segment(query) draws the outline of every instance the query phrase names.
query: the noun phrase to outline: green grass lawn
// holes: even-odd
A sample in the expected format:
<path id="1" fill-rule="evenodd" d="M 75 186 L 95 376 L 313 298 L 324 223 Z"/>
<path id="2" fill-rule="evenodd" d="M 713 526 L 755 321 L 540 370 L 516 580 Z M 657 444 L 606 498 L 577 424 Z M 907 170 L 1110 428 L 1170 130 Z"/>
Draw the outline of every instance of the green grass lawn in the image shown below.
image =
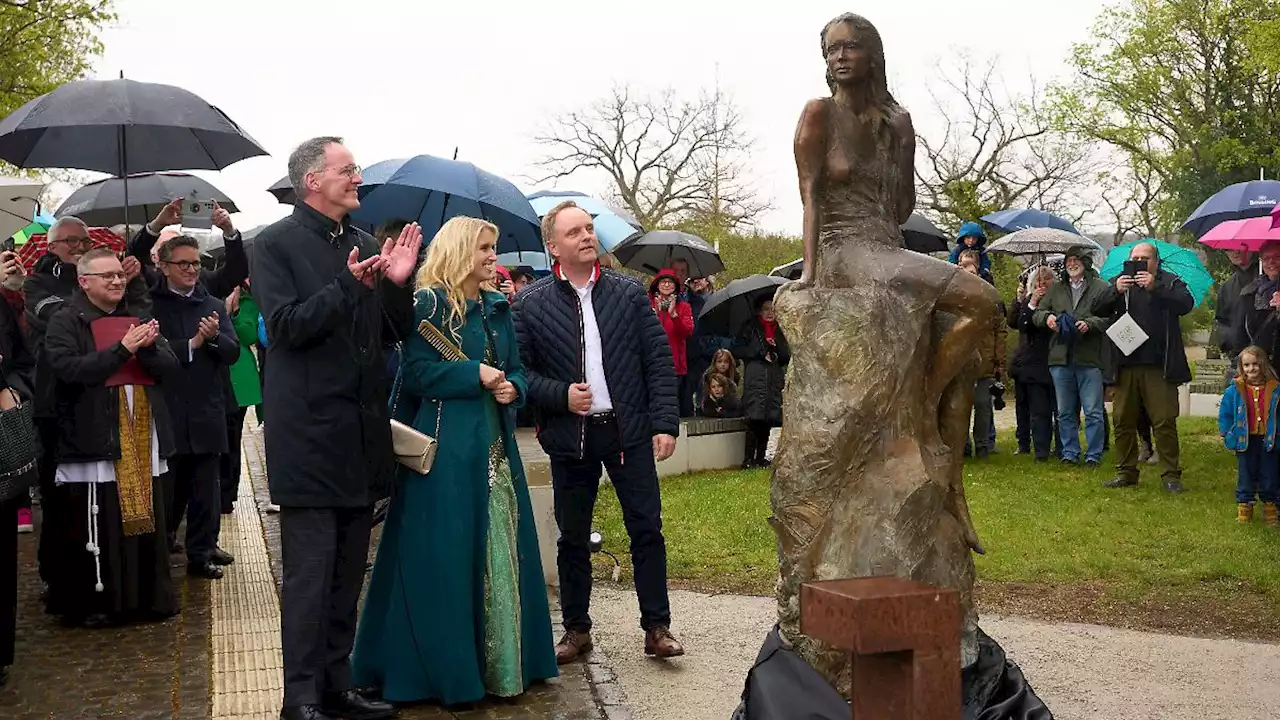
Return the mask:
<path id="1" fill-rule="evenodd" d="M 1154 466 L 1144 467 L 1139 488 L 1105 490 L 1100 484 L 1114 476 L 1109 453 L 1100 470 L 1033 462 L 1028 456 L 1014 456 L 1012 433 L 1001 433 L 1000 453 L 983 462 L 969 461 L 965 469 L 966 491 L 974 520 L 987 554 L 976 559 L 983 610 L 1142 627 L 1280 639 L 1280 534 L 1259 522 L 1244 527 L 1235 521 L 1235 458 L 1222 447 L 1212 418 L 1187 418 L 1179 422 L 1186 493 L 1174 497 L 1164 492 Z M 777 566 L 774 534 L 769 525 L 769 472 L 726 471 L 664 479 L 662 486 L 670 576 L 674 584 L 705 590 L 771 595 Z M 628 543 L 615 495 L 603 487 L 595 521 L 629 576 Z M 598 576 L 609 576 L 603 563 Z"/>

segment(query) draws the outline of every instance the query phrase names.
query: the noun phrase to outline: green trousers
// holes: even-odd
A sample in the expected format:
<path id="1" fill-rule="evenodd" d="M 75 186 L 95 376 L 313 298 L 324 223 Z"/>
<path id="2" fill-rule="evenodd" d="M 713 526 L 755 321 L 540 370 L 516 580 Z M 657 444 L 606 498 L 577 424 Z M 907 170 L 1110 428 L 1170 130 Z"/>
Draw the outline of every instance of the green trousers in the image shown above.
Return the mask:
<path id="1" fill-rule="evenodd" d="M 1120 368 L 1114 388 L 1112 418 L 1115 438 L 1114 443 L 1119 477 L 1137 481 L 1139 475 L 1137 429 L 1139 409 L 1145 407 L 1152 426 L 1152 441 L 1158 456 L 1160 475 L 1165 482 L 1179 480 L 1181 476 L 1179 442 L 1176 423 L 1179 412 L 1178 386 L 1165 380 L 1161 367 L 1145 365 Z"/>

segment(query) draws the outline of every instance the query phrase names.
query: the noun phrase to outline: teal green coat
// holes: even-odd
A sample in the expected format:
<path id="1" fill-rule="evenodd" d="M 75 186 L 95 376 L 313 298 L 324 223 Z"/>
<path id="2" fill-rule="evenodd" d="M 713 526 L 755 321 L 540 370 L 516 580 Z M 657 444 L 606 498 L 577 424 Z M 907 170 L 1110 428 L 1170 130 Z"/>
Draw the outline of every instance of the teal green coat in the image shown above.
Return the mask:
<path id="1" fill-rule="evenodd" d="M 519 391 L 516 407 L 524 403 L 527 386 L 508 302 L 499 293 L 485 293 L 480 303 L 470 302 L 459 345 L 471 361 L 447 363 L 416 331 L 405 343 L 400 375 L 402 382 L 395 416 L 429 435 L 436 435 L 437 411 L 441 412 L 437 452 L 431 473 L 423 477 L 400 468 L 358 629 L 352 664 L 356 684 L 380 686 L 384 699 L 397 702 L 436 700 L 448 705 L 480 700 L 486 695 L 483 679 L 484 580 L 488 515 L 488 451 L 492 440 L 490 394 L 479 383 L 479 365 L 485 350 L 484 312 L 493 336 L 498 366 Z M 500 412 L 518 508 L 517 546 L 518 550 L 524 684 L 558 675 L 546 589 L 529 495 L 514 432 L 505 412 Z M 441 293 L 433 304 L 430 290 L 416 293 L 414 329 L 425 318 L 443 330 L 446 305 Z"/>

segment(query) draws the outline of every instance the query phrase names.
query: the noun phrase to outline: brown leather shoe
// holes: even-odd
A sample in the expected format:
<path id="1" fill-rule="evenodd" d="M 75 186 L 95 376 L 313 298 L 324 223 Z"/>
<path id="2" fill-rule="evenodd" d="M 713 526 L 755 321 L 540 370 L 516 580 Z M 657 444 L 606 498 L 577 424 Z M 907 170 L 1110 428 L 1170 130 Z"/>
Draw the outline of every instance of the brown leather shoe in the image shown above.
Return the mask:
<path id="1" fill-rule="evenodd" d="M 681 643 L 675 639 L 667 627 L 661 626 L 646 632 L 644 653 L 648 656 L 665 659 L 684 655 L 684 649 Z"/>
<path id="2" fill-rule="evenodd" d="M 592 641 L 589 632 L 582 632 L 571 630 L 567 630 L 557 644 L 555 650 L 557 664 L 562 665 L 573 662 L 583 655 L 593 649 Z"/>

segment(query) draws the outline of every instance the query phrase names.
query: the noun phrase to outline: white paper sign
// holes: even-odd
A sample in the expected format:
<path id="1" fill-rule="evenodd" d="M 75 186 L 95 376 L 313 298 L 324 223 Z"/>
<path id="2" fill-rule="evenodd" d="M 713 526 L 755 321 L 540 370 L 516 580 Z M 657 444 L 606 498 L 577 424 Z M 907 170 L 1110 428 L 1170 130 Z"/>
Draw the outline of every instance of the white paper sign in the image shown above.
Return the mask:
<path id="1" fill-rule="evenodd" d="M 1147 340 L 1149 337 L 1127 311 L 1122 317 L 1111 325 L 1106 332 L 1118 349 L 1127 357 Z"/>

